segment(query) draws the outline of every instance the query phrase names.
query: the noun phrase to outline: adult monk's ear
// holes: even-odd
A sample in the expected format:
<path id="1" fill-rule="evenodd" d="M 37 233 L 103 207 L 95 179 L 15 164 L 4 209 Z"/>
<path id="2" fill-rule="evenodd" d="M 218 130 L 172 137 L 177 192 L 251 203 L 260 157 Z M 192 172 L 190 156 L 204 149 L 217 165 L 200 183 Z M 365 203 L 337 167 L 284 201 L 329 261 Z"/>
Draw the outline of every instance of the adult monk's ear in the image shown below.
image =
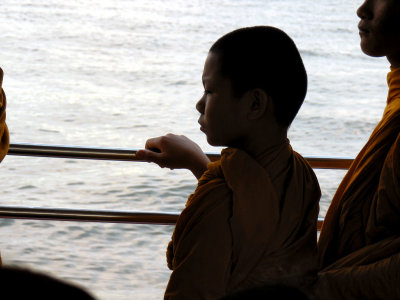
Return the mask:
<path id="1" fill-rule="evenodd" d="M 249 90 L 248 99 L 248 110 L 247 116 L 249 120 L 255 120 L 261 118 L 266 112 L 266 111 L 272 107 L 272 103 L 270 98 L 269 95 L 262 89 L 258 88 L 250 91 Z"/>

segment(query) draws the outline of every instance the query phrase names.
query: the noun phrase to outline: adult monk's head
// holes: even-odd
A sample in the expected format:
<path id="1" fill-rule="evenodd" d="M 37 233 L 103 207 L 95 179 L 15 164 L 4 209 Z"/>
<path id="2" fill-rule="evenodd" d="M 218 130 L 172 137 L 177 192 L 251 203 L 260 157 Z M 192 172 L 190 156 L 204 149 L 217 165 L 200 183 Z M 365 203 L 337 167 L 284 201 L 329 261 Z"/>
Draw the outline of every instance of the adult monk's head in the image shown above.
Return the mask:
<path id="1" fill-rule="evenodd" d="M 400 0 L 367 0 L 357 9 L 357 14 L 361 19 L 358 26 L 360 31 L 361 43 L 361 47 L 364 53 L 368 55 L 377 57 L 386 56 L 392 66 L 400 66 Z"/>
<path id="2" fill-rule="evenodd" d="M 249 132 L 261 124 L 259 120 L 272 120 L 286 132 L 303 102 L 307 91 L 307 75 L 299 52 L 291 38 L 281 30 L 267 26 L 255 26 L 257 27 L 242 28 L 229 33 L 217 40 L 210 49 L 204 68 L 203 75 L 204 94 L 196 106 L 201 115 L 199 121 L 202 131 L 206 133 L 208 141 L 211 145 L 220 146 L 235 146 L 243 144 L 245 139 L 249 137 Z M 264 127 L 272 128 L 270 123 L 264 123 Z"/>

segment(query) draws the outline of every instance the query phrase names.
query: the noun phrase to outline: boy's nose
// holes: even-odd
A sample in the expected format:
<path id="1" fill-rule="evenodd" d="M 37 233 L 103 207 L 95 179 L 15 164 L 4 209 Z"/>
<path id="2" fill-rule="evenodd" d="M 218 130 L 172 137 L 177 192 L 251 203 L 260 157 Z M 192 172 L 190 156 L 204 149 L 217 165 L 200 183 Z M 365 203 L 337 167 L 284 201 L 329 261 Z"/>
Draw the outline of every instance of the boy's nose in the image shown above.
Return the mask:
<path id="1" fill-rule="evenodd" d="M 204 97 L 205 96 L 201 97 L 199 101 L 196 104 L 196 108 L 199 113 L 203 114 L 204 112 L 204 106 L 205 108 L 204 101 Z"/>
<path id="2" fill-rule="evenodd" d="M 365 0 L 363 4 L 357 9 L 357 16 L 361 19 L 371 19 L 372 17 L 372 12 L 370 8 L 371 2 L 371 0 Z"/>

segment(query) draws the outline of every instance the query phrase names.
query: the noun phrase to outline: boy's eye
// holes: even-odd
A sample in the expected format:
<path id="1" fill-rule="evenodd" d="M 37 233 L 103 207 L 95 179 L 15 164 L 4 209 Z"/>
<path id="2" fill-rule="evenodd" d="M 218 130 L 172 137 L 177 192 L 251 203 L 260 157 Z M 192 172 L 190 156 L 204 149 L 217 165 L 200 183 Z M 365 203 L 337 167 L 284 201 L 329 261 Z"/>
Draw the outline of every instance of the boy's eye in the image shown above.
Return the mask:
<path id="1" fill-rule="evenodd" d="M 211 91 L 207 90 L 204 90 L 204 94 L 207 95 L 211 94 Z"/>

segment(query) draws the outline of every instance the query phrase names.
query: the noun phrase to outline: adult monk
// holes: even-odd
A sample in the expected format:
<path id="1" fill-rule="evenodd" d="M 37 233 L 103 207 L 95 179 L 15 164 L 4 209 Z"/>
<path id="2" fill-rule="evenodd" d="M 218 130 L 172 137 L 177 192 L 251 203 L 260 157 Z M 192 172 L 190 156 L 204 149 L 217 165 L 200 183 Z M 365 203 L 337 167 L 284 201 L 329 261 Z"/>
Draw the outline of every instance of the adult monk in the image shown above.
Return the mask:
<path id="1" fill-rule="evenodd" d="M 5 298 L 10 299 L 66 299 L 89 300 L 95 300 L 92 296 L 80 288 L 47 275 L 28 270 L 15 268 L 9 266 L 3 267 L 0 258 L 0 282 L 2 283 L 0 295 L 1 299 Z M 1 91 L 0 98 L 0 163 L 8 152 L 9 144 L 9 135 L 6 123 L 6 98 L 4 90 L 2 89 L 3 73 L 2 69 L 0 67 L 0 87 Z"/>
<path id="2" fill-rule="evenodd" d="M 0 163 L 8 152 L 9 142 L 9 136 L 7 126 L 5 120 L 6 122 L 6 98 L 3 88 L 2 90 L 3 72 L 1 68 L 0 69 L 0 88 L 1 92 L 0 99 Z"/>
<path id="3" fill-rule="evenodd" d="M 392 67 L 387 77 L 389 88 L 387 103 L 382 119 L 373 132 L 369 140 L 354 161 L 338 189 L 327 212 L 318 245 L 321 270 L 317 286 L 317 298 L 322 299 L 400 299 L 400 102 L 400 0 L 366 0 L 358 10 L 361 47 L 364 53 L 373 57 L 386 56 Z"/>
<path id="4" fill-rule="evenodd" d="M 9 142 L 9 137 L 8 130 L 5 120 L 6 122 L 6 98 L 4 90 L 2 89 L 3 73 L 2 69 L 0 67 L 0 88 L 1 92 L 0 97 L 0 163 L 8 152 Z M 0 266 L 2 265 L 1 256 L 0 254 Z"/>
<path id="5" fill-rule="evenodd" d="M 3 71 L 0 67 L 0 88 L 1 92 L 0 97 L 0 162 L 3 160 L 8 151 L 9 143 L 9 135 L 7 126 L 5 120 L 6 122 L 6 98 L 4 90 L 2 89 L 3 75 Z M 0 256 L 0 266 L 2 265 L 1 254 Z"/>
<path id="6" fill-rule="evenodd" d="M 138 151 L 137 157 L 170 168 L 189 168 L 199 180 L 196 190 L 190 197 L 177 222 L 167 253 L 167 260 L 172 272 L 165 294 L 165 299 L 218 299 L 238 292 L 263 286 L 289 286 L 305 291 L 316 276 L 316 224 L 319 207 L 320 189 L 314 173 L 306 161 L 292 149 L 287 138 L 287 130 L 303 102 L 307 88 L 307 76 L 301 57 L 293 41 L 280 29 L 264 26 L 237 29 L 216 41 L 210 50 L 204 66 L 203 76 L 204 94 L 195 106 L 200 114 L 199 122 L 209 144 L 216 146 L 226 146 L 219 161 L 211 163 L 198 146 L 183 136 L 169 135 L 148 140 L 146 144 L 147 150 Z"/>

